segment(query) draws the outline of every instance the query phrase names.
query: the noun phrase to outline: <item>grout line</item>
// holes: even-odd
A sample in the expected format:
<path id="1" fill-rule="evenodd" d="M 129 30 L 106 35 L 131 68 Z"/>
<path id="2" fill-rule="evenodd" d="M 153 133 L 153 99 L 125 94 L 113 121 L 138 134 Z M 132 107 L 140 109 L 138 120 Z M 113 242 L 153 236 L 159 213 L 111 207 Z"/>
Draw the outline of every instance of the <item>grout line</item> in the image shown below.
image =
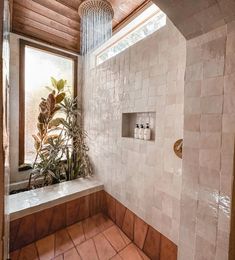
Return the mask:
<path id="1" fill-rule="evenodd" d="M 107 241 L 117 254 L 118 254 L 118 252 L 111 243 L 108 238 L 104 233 L 104 231 L 100 233 L 103 234 L 104 237 Z M 107 229 L 106 228 L 106 230 L 107 230 Z"/>
<path id="2" fill-rule="evenodd" d="M 40 258 L 40 257 L 38 249 L 36 243 L 37 241 L 33 243 L 35 247 L 37 254 L 39 260 Z"/>
<path id="3" fill-rule="evenodd" d="M 101 260 L 98 254 L 98 251 L 95 243 L 92 237 L 91 239 L 94 245 L 97 256 L 99 260 Z"/>
<path id="4" fill-rule="evenodd" d="M 123 241 L 126 246 L 130 244 L 131 242 L 126 244 L 126 243 L 121 233 L 122 232 L 123 232 L 118 226 L 118 230 L 117 228 L 119 234 Z M 116 225 L 116 227 L 117 227 L 117 226 Z M 120 231 L 121 231 L 121 232 L 120 233 Z M 128 238 L 129 240 L 129 237 Z M 130 239 L 130 241 L 131 241 L 131 240 Z"/>
<path id="5" fill-rule="evenodd" d="M 74 246 L 75 248 L 76 246 L 70 234 L 67 229 L 67 226 L 65 229 L 68 235 Z"/>
<path id="6" fill-rule="evenodd" d="M 147 223 L 147 229 L 144 241 L 142 250 L 144 253 L 143 249 L 144 251 L 145 242 L 146 244 L 147 237 L 149 230 L 149 225 Z"/>

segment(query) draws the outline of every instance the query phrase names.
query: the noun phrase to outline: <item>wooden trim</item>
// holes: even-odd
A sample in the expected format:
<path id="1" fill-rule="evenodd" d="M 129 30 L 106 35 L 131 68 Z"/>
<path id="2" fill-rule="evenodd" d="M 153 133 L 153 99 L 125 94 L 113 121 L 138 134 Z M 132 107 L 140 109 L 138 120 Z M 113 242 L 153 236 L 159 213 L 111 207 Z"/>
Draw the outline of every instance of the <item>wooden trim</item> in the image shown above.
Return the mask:
<path id="1" fill-rule="evenodd" d="M 3 65 L 2 58 L 3 36 L 3 19 L 4 1 L 0 0 L 0 259 L 4 259 L 4 228 L 5 230 L 4 223 L 4 192 L 5 188 L 4 173 L 4 158 L 3 139 L 3 78 L 2 69 Z"/>
<path id="2" fill-rule="evenodd" d="M 138 7 L 133 11 L 124 19 L 115 26 L 114 25 L 113 31 L 114 33 L 123 27 L 126 23 L 131 21 L 131 20 L 135 18 L 136 14 L 137 14 L 145 9 L 147 5 L 148 5 L 152 2 L 149 0 L 144 1 L 139 7 Z"/>
<path id="3" fill-rule="evenodd" d="M 62 51 L 66 52 L 70 52 L 71 54 L 78 55 L 79 53 L 77 48 L 72 47 L 68 46 L 69 47 L 62 46 L 60 43 L 56 42 L 55 44 L 55 40 L 51 41 L 42 39 L 40 39 L 35 35 L 34 37 L 32 34 L 24 32 L 23 34 L 22 31 L 22 30 L 14 28 L 11 32 L 20 36 L 25 37 L 33 41 L 36 41 L 42 44 L 42 45 L 45 44 L 51 46 L 51 48 L 58 48 Z"/>
<path id="4" fill-rule="evenodd" d="M 21 39 L 20 41 L 20 46 L 19 65 L 20 65 L 19 70 L 19 165 L 23 164 L 24 163 L 25 143 L 25 97 L 25 90 L 24 86 L 25 80 L 25 45 L 23 41 Z"/>
<path id="5" fill-rule="evenodd" d="M 73 67 L 74 87 L 73 85 L 74 91 L 74 95 L 76 98 L 77 94 L 77 84 L 78 74 L 77 76 L 78 68 L 78 57 L 70 53 L 64 52 L 60 50 L 55 49 L 36 43 L 22 39 L 20 39 L 20 53 L 19 57 L 20 61 L 19 82 L 19 165 L 20 165 L 24 164 L 25 160 L 24 156 L 25 154 L 25 47 L 28 46 L 44 51 L 50 53 L 55 54 L 59 56 L 68 58 L 72 60 L 74 65 Z"/>

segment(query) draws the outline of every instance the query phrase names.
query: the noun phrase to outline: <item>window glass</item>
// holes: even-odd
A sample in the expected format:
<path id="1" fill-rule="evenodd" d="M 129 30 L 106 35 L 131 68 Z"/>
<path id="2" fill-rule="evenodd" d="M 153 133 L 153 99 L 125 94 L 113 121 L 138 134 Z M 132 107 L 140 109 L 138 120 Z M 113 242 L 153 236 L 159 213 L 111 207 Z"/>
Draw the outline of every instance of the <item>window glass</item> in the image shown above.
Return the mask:
<path id="1" fill-rule="evenodd" d="M 128 32 L 126 32 L 126 35 L 122 37 L 113 44 L 104 50 L 99 54 L 98 53 L 96 61 L 97 65 L 98 65 L 111 58 L 115 56 L 129 47 L 148 36 L 162 27 L 166 24 L 166 15 L 161 11 L 154 5 L 152 5 L 149 9 L 157 8 L 157 11 L 153 14 L 149 15 L 149 12 L 146 12 L 146 17 L 142 16 L 138 25 L 133 29 Z M 138 17 L 134 19 L 138 21 Z M 146 19 L 143 21 L 144 17 Z"/>
<path id="2" fill-rule="evenodd" d="M 64 57 L 28 46 L 26 46 L 25 49 L 25 152 L 24 157 L 26 163 L 32 163 L 35 158 L 35 152 L 34 143 L 32 135 L 38 133 L 37 126 L 37 119 L 39 112 L 39 103 L 41 102 L 41 98 L 47 98 L 49 91 L 45 86 L 51 86 L 51 76 L 58 80 L 61 79 L 66 79 L 68 83 L 69 88 L 67 91 L 69 95 L 73 95 L 74 77 L 74 60 Z"/>

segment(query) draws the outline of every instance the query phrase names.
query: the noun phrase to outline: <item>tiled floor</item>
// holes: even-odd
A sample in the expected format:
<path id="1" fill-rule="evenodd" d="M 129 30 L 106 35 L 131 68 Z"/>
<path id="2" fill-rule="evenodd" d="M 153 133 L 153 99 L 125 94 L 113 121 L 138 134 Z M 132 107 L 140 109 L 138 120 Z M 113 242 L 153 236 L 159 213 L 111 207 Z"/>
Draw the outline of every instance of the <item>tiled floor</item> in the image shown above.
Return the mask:
<path id="1" fill-rule="evenodd" d="M 110 260 L 108 259 L 117 260 L 145 260 L 149 259 L 140 249 L 136 247 L 122 231 L 108 218 L 102 214 L 99 214 L 92 217 L 57 232 L 23 248 L 20 250 L 15 251 L 11 253 L 11 260 L 51 260 L 49 259 L 58 260 Z"/>

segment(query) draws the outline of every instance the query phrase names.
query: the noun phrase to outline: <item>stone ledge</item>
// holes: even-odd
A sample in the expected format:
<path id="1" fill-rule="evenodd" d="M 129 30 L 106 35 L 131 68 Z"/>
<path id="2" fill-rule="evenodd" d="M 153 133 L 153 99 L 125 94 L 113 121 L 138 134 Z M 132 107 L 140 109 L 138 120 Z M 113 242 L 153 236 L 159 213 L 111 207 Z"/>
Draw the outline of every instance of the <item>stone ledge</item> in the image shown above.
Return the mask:
<path id="1" fill-rule="evenodd" d="M 58 205 L 93 193 L 104 189 L 103 183 L 92 178 L 86 178 L 84 179 L 79 179 L 62 183 L 49 186 L 37 189 L 16 194 L 9 196 L 9 204 L 8 213 L 10 216 L 10 220 L 15 220 L 42 210 L 53 207 Z"/>

